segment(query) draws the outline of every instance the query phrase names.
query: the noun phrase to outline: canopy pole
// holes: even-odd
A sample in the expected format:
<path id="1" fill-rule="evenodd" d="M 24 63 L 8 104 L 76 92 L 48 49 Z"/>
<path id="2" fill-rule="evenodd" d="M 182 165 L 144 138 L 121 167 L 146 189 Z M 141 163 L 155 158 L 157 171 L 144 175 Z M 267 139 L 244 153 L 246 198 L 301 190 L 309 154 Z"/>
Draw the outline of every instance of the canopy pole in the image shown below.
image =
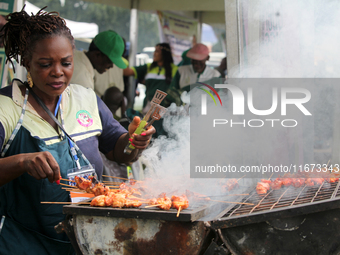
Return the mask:
<path id="1" fill-rule="evenodd" d="M 129 63 L 130 68 L 136 64 L 136 58 L 138 42 L 138 8 L 139 0 L 131 0 L 130 21 L 130 44 Z M 133 76 L 129 77 L 129 85 L 128 89 L 127 94 L 128 103 L 127 108 L 133 108 L 136 87 L 135 84 L 135 80 Z"/>
<path id="2" fill-rule="evenodd" d="M 238 8 L 239 0 L 225 0 L 225 11 L 226 33 L 226 39 L 227 61 L 227 66 L 228 78 L 232 78 L 228 75 L 231 74 L 230 70 L 235 68 L 239 68 L 240 62 L 240 54 L 239 43 L 240 39 L 239 30 L 239 17 Z"/>
<path id="3" fill-rule="evenodd" d="M 195 11 L 195 19 L 199 20 L 198 21 L 197 32 L 196 37 L 196 41 L 197 43 L 201 43 L 202 31 L 202 13 L 201 11 L 197 11 L 196 13 Z"/>

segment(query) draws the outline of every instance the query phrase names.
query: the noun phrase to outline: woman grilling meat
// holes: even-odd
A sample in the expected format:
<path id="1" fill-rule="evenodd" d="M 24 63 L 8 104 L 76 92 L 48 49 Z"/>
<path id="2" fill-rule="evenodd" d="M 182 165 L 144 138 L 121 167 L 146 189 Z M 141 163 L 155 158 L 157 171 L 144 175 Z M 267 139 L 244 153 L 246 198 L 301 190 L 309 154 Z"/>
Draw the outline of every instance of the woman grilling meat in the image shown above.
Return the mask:
<path id="1" fill-rule="evenodd" d="M 3 29 L 5 50 L 8 59 L 13 58 L 17 60 L 21 57 L 20 62 L 26 69 L 28 74 L 27 83 L 14 79 L 13 84 L 0 90 L 0 143 L 2 150 L 0 161 L 0 254 L 75 254 L 66 234 L 56 234 L 54 226 L 65 219 L 62 213 L 62 205 L 47 205 L 40 202 L 45 201 L 61 202 L 70 201 L 69 194 L 58 185 L 60 177 L 67 178 L 67 170 L 87 166 L 95 166 L 95 171 L 100 179 L 103 166 L 99 152 L 103 152 L 108 159 L 123 162 L 130 162 L 138 155 L 139 151 L 146 148 L 155 130 L 153 126 L 140 135 L 133 136 L 132 141 L 136 148 L 130 155 L 124 154 L 124 149 L 138 124 L 139 119 L 135 118 L 129 127 L 129 133 L 114 119 L 110 111 L 92 90 L 69 83 L 73 73 L 73 58 L 74 40 L 63 19 L 56 13 L 46 13 L 41 10 L 35 15 L 30 16 L 24 10 L 20 12 L 12 13 L 7 16 L 7 22 Z"/>

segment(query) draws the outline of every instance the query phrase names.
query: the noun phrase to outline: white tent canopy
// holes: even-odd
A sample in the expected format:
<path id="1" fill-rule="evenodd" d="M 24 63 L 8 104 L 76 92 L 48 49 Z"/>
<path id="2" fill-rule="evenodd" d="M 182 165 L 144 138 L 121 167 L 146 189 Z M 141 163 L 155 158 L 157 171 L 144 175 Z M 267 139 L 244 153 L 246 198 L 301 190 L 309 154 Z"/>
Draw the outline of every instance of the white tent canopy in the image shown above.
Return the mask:
<path id="1" fill-rule="evenodd" d="M 75 39 L 92 38 L 94 38 L 98 33 L 98 25 L 94 23 L 77 22 L 65 19 L 67 25 L 71 31 L 72 34 Z M 25 11 L 30 14 L 32 13 L 35 14 L 40 10 L 40 8 L 35 6 L 27 1 L 25 1 L 26 7 L 25 6 Z"/>

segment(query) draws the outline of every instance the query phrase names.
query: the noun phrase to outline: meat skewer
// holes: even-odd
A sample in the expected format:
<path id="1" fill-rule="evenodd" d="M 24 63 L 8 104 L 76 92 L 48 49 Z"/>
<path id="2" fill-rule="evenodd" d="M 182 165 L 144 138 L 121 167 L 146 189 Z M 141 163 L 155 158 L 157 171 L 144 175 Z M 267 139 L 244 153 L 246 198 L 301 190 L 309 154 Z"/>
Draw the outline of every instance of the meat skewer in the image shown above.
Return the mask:
<path id="1" fill-rule="evenodd" d="M 174 196 L 174 194 L 171 198 L 172 204 L 172 208 L 174 208 L 178 210 L 181 206 L 181 210 L 183 209 L 187 209 L 189 206 L 189 202 L 186 196 L 187 195 L 178 196 Z"/>
<path id="2" fill-rule="evenodd" d="M 149 200 L 148 203 L 151 205 L 157 205 L 158 207 L 159 208 L 163 210 L 170 210 L 170 209 L 172 206 L 172 200 L 170 198 L 166 197 L 166 195 L 165 193 L 161 193 L 158 198 L 154 198 Z"/>
<path id="3" fill-rule="evenodd" d="M 143 208 L 157 207 L 163 205 L 161 204 L 151 204 L 153 205 L 148 205 Z"/>
<path id="4" fill-rule="evenodd" d="M 100 195 L 95 197 L 91 202 L 91 206 L 104 207 L 123 208 L 123 207 L 127 208 L 132 207 L 139 207 L 143 204 L 139 201 L 126 198 L 127 194 L 116 194 L 111 192 L 107 195 Z"/>
<path id="5" fill-rule="evenodd" d="M 56 202 L 43 201 L 39 203 L 43 204 L 90 204 L 90 202 Z"/>
<path id="6" fill-rule="evenodd" d="M 258 182 L 256 188 L 257 193 L 260 194 L 266 194 L 270 188 L 270 185 L 271 181 L 263 179 L 262 178 L 261 182 Z"/>
<path id="7" fill-rule="evenodd" d="M 223 186 L 222 184 L 222 187 L 224 191 L 225 192 L 230 191 L 239 187 L 238 181 L 245 177 L 245 175 L 240 178 L 238 179 L 233 178 L 228 180 Z"/>
<path id="8" fill-rule="evenodd" d="M 283 177 L 279 177 L 272 181 L 263 179 L 259 182 L 257 184 L 256 188 L 256 192 L 261 195 L 266 193 L 270 190 L 268 189 L 277 190 L 284 186 L 286 187 L 291 186 L 298 188 L 305 186 L 311 187 L 313 186 L 322 185 L 326 181 L 329 183 L 333 183 L 339 180 L 339 177 L 334 173 L 324 172 L 320 172 L 313 173 L 313 177 L 309 177 L 311 176 L 309 172 L 303 172 L 305 173 L 288 174 Z"/>

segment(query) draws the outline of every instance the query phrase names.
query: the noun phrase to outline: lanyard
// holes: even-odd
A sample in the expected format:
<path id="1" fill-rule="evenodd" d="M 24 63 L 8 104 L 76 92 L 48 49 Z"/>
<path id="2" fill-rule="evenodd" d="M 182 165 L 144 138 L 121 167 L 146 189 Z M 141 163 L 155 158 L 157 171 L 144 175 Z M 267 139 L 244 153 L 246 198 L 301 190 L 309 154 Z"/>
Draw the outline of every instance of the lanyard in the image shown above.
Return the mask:
<path id="1" fill-rule="evenodd" d="M 65 129 L 65 126 L 64 121 L 63 114 L 61 106 L 61 103 L 62 95 L 60 95 L 55 109 L 54 116 L 57 117 L 58 111 L 59 110 L 60 115 L 61 123 L 64 129 Z M 72 156 L 73 156 L 76 163 L 78 169 L 81 169 L 80 162 L 79 164 L 79 159 L 77 155 L 77 153 L 71 140 L 67 137 L 69 144 Z M 65 136 L 64 133 L 63 136 Z M 63 132 L 62 130 L 61 132 Z"/>

